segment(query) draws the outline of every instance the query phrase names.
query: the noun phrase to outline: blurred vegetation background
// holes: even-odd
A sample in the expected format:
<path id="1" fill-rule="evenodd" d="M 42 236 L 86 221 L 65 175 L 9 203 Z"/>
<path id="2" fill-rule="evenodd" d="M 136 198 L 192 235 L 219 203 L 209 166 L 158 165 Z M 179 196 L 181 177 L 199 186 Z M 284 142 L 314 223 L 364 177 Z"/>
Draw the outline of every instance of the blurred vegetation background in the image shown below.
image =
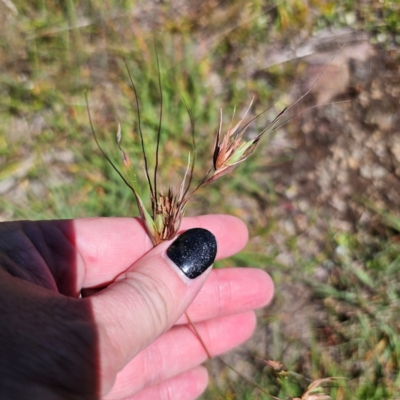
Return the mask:
<path id="1" fill-rule="evenodd" d="M 198 154 L 194 178 L 199 180 L 212 164 L 212 148 L 221 108 L 227 125 L 235 106 L 239 116 L 254 96 L 252 115 L 269 108 L 248 132 L 254 136 L 283 109 L 296 101 L 314 84 L 313 91 L 292 109 L 287 123 L 270 135 L 251 158 L 231 174 L 197 193 L 186 214 L 229 213 L 245 219 L 252 237 L 245 251 L 229 260 L 220 262 L 219 266 L 255 266 L 266 269 L 276 281 L 276 296 L 272 307 L 259 313 L 259 326 L 254 340 L 225 359 L 271 394 L 283 399 L 295 397 L 311 398 L 306 389 L 312 381 L 336 376 L 344 379 L 325 382 L 319 399 L 400 399 L 400 325 L 399 254 L 400 210 L 400 110 L 400 7 L 397 0 L 289 0 L 175 1 L 167 2 L 122 0 L 92 1 L 0 0 L 0 220 L 137 215 L 133 196 L 99 152 L 91 135 L 84 94 L 88 94 L 91 114 L 102 145 L 117 165 L 122 165 L 116 144 L 117 120 L 121 123 L 124 147 L 137 163 L 138 178 L 144 177 L 137 130 L 137 113 L 123 58 L 123 53 L 138 89 L 142 122 L 148 154 L 154 154 L 160 100 L 155 48 L 160 58 L 164 110 L 161 165 L 162 186 L 179 185 L 191 147 L 190 120 L 184 102 L 188 104 L 194 119 Z M 268 397 L 225 368 L 219 361 L 209 363 L 213 379 L 203 399 L 263 399 Z"/>

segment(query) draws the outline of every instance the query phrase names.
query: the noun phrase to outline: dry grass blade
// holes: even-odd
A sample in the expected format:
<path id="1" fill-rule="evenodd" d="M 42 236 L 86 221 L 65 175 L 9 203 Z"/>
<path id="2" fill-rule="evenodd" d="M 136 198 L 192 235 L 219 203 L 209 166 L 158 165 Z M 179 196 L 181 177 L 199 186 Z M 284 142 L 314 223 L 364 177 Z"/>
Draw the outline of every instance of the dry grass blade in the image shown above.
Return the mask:
<path id="1" fill-rule="evenodd" d="M 132 165 L 129 159 L 124 150 L 120 147 L 121 135 L 121 130 L 118 122 L 117 143 L 122 154 L 125 167 L 127 171 L 128 175 L 131 179 L 132 184 L 128 182 L 119 170 L 114 164 L 105 152 L 98 141 L 97 136 L 95 132 L 92 120 L 88 100 L 87 94 L 85 91 L 85 98 L 88 115 L 92 134 L 98 147 L 106 159 L 112 167 L 118 174 L 124 182 L 132 191 L 135 197 L 140 216 L 145 226 L 147 232 L 154 232 L 154 224 L 153 220 L 147 211 L 141 198 L 139 192 L 138 187 Z M 150 236 L 153 241 L 153 237 L 151 234 Z"/>
<path id="2" fill-rule="evenodd" d="M 93 124 L 88 101 L 87 93 L 85 91 L 85 99 L 88 115 L 90 125 L 92 134 L 97 145 L 103 155 L 112 167 L 117 173 L 128 187 L 135 193 L 134 189 L 125 178 L 111 160 L 108 156 L 106 152 L 103 150 L 98 141 Z M 119 136 L 121 136 L 120 130 L 119 132 Z"/>
<path id="3" fill-rule="evenodd" d="M 335 377 L 332 377 L 328 378 L 323 378 L 313 381 L 308 387 L 306 391 L 300 398 L 296 397 L 297 398 L 293 398 L 290 400 L 332 400 L 332 397 L 320 391 L 324 389 L 323 388 L 322 385 L 328 383 L 336 381 L 344 378 Z"/>
<path id="4" fill-rule="evenodd" d="M 157 49 L 154 42 L 156 58 L 158 75 L 158 80 L 160 99 L 160 104 L 159 119 L 157 131 L 156 148 L 155 164 L 154 171 L 154 176 L 153 180 L 154 184 L 154 191 L 156 195 L 156 201 L 155 205 L 158 209 L 157 198 L 157 175 L 159 164 L 159 150 L 161 135 L 162 122 L 163 112 L 163 97 L 161 81 L 161 77 L 159 61 Z"/>
<path id="5" fill-rule="evenodd" d="M 143 157 L 145 166 L 145 172 L 150 192 L 152 197 L 156 196 L 151 183 L 148 168 L 148 164 L 144 141 L 143 134 L 141 126 L 141 120 L 140 107 L 138 95 L 137 90 L 135 85 L 126 60 L 125 54 L 122 54 L 123 59 L 126 69 L 128 73 L 129 79 L 132 89 L 134 93 L 136 106 L 137 110 L 138 123 L 138 127 L 139 133 L 142 152 Z"/>

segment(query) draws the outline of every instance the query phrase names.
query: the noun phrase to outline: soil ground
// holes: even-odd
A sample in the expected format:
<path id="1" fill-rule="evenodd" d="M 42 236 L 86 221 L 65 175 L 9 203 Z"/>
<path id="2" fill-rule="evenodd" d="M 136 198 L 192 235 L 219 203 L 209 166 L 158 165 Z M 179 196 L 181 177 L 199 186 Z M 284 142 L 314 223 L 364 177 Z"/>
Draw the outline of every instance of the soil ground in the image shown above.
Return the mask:
<path id="1" fill-rule="evenodd" d="M 315 83 L 312 93 L 300 107 L 306 110 L 282 127 L 264 149 L 266 159 L 281 160 L 265 171 L 273 182 L 277 198 L 277 206 L 271 208 L 269 202 L 261 198 L 257 207 L 249 206 L 248 221 L 273 219 L 278 221 L 272 232 L 273 243 L 265 247 L 267 252 L 292 272 L 293 279 L 278 279 L 275 299 L 271 307 L 261 313 L 262 319 L 272 321 L 277 315 L 280 334 L 290 343 L 296 342 L 302 349 L 305 364 L 315 331 L 326 329 L 327 312 L 322 300 L 315 297 L 307 281 L 295 272 L 299 260 L 314 260 L 329 244 L 329 236 L 338 231 L 358 234 L 367 238 L 383 232 L 385 228 L 370 205 L 400 215 L 400 48 L 394 48 L 389 51 L 372 45 L 366 35 L 353 33 L 348 35 L 345 47 L 343 39 L 325 41 L 321 49 L 299 61 L 302 71 L 291 91 L 289 104 L 294 102 Z M 248 352 L 272 360 L 274 352 L 276 324 L 261 324 L 254 337 L 241 352 L 225 359 L 249 376 L 253 376 L 254 359 L 244 364 L 242 356 Z M 333 261 L 324 260 L 308 272 L 308 278 L 326 283 L 334 272 Z M 267 190 L 262 172 L 254 179 Z M 288 351 L 280 362 L 289 362 L 293 355 Z M 295 250 L 287 241 L 296 236 Z M 217 371 L 221 364 L 215 360 L 214 367 Z"/>

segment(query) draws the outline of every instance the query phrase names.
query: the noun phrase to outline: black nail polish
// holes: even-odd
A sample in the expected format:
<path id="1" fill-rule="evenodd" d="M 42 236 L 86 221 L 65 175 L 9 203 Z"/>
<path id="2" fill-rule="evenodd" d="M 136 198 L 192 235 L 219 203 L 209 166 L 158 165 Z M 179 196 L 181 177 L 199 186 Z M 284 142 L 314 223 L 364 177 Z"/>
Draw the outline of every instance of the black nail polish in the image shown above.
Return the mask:
<path id="1" fill-rule="evenodd" d="M 182 271 L 189 279 L 195 279 L 207 270 L 213 263 L 215 259 L 217 251 L 217 244 L 215 236 L 212 233 L 205 229 L 199 228 L 194 228 L 186 231 L 177 238 L 167 250 L 167 255 Z"/>

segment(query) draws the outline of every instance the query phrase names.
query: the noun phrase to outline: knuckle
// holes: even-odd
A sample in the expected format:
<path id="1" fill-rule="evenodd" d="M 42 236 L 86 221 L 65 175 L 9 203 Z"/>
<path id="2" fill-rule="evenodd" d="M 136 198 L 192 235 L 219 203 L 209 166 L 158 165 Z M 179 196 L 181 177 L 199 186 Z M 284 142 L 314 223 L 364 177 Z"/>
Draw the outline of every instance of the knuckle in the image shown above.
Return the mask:
<path id="1" fill-rule="evenodd" d="M 168 286 L 164 284 L 161 280 L 144 272 L 134 271 L 133 272 L 131 277 L 127 276 L 126 282 L 130 284 L 134 289 L 134 296 L 133 300 L 136 308 L 140 308 L 146 315 L 147 321 L 151 324 L 153 329 L 159 330 L 159 327 L 163 327 L 167 326 L 173 313 L 175 307 L 174 295 Z"/>
<path id="2" fill-rule="evenodd" d="M 232 302 L 233 294 L 232 282 L 229 280 L 222 279 L 218 279 L 217 282 L 218 282 L 216 286 L 216 295 L 218 311 L 219 313 L 223 313 L 226 308 L 230 306 L 231 302 Z"/>

